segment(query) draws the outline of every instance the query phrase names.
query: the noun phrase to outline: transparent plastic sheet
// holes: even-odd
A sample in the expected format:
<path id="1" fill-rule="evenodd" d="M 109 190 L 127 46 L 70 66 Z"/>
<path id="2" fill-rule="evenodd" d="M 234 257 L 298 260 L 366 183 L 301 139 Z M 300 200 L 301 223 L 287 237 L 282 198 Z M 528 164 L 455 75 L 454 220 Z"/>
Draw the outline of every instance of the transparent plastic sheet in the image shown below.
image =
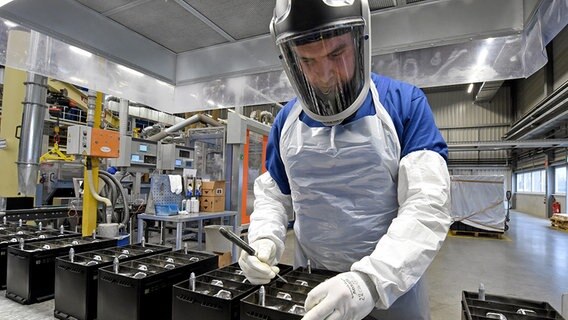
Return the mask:
<path id="1" fill-rule="evenodd" d="M 289 101 L 295 94 L 285 73 L 283 70 L 255 74 L 236 77 L 220 79 L 207 82 L 177 86 L 175 92 L 175 98 L 176 103 L 174 112 L 178 112 L 187 111 L 190 106 L 194 110 L 201 110 L 230 107 L 252 105 Z"/>
<path id="2" fill-rule="evenodd" d="M 376 56 L 372 60 L 372 71 L 411 83 L 420 87 L 427 87 L 476 82 L 510 79 L 524 77 L 523 65 L 520 55 L 522 51 L 522 35 L 514 35 L 504 37 L 485 39 L 456 44 Z"/>
<path id="3" fill-rule="evenodd" d="M 0 64 L 70 83 L 82 87 L 125 98 L 166 111 L 173 106 L 174 86 L 77 48 L 58 40 L 21 26 L 11 27 L 7 25 L 6 20 L 0 18 L 0 43 Z M 45 49 L 46 54 L 33 58 L 30 52 L 30 34 L 37 35 L 40 49 Z M 18 39 L 11 41 L 11 47 L 8 51 L 8 39 L 12 36 Z"/>
<path id="4" fill-rule="evenodd" d="M 505 198 L 504 183 L 504 176 L 477 176 L 473 175 L 465 176 L 453 175 L 451 178 L 451 217 L 453 221 L 459 221 L 470 226 L 490 231 L 494 231 L 503 232 L 505 227 L 506 211 L 503 203 Z"/>
<path id="5" fill-rule="evenodd" d="M 471 41 L 464 43 L 376 56 L 372 58 L 372 71 L 380 74 L 411 83 L 420 87 L 426 87 L 523 78 L 533 73 L 544 65 L 547 60 L 540 43 L 534 41 L 542 38 L 536 37 L 530 38 L 531 42 L 529 47 L 523 45 L 524 36 L 519 34 L 503 37 Z M 176 103 L 174 112 L 187 111 L 187 107 L 191 106 L 193 110 L 201 110 L 246 105 L 252 105 L 287 101 L 296 96 L 283 70 L 222 79 L 201 83 L 177 86 L 175 99 Z M 184 106 L 178 103 L 183 100 Z M 531 70 L 530 74 L 525 71 Z M 533 66 L 529 68 L 524 65 Z"/>
<path id="6" fill-rule="evenodd" d="M 568 1 L 545 1 L 537 12 L 533 23 L 526 27 L 524 33 L 487 39 L 476 40 L 450 45 L 376 56 L 372 57 L 372 70 L 377 73 L 414 84 L 420 87 L 430 87 L 448 85 L 464 84 L 473 82 L 496 81 L 528 77 L 548 63 L 544 47 L 568 24 Z M 267 72 L 222 79 L 194 84 L 180 85 L 176 87 L 175 112 L 187 111 L 187 105 L 191 106 L 192 110 L 200 110 L 247 105 L 253 105 L 287 101 L 296 96 L 283 70 Z M 186 105 L 180 103 L 183 99 Z"/>
<path id="7" fill-rule="evenodd" d="M 528 26 L 526 26 L 523 34 L 524 38 L 523 45 L 523 50 L 524 76 L 527 77 L 533 74 L 545 65 L 547 61 L 545 46 L 568 24 L 568 0 L 562 0 L 560 1 L 552 1 L 543 3 L 536 12 L 535 17 Z"/>
<path id="8" fill-rule="evenodd" d="M 9 30 L 18 30 L 24 33 L 35 32 L 22 27 L 9 27 L 4 19 L 0 19 L 0 64 L 35 73 L 148 105 L 165 112 L 175 113 L 289 101 L 295 95 L 283 70 L 271 71 L 192 84 L 173 86 L 129 69 L 92 54 L 70 49 L 70 45 L 44 35 L 40 37 L 49 50 L 48 58 L 35 60 L 29 59 L 29 40 L 19 40 L 20 47 L 7 50 Z M 495 81 L 528 77 L 547 63 L 544 46 L 566 26 L 568 18 L 568 0 L 543 2 L 531 23 L 525 27 L 524 33 L 483 40 L 476 40 L 450 45 L 376 56 L 372 58 L 373 71 L 423 87 L 460 84 L 485 81 Z"/>

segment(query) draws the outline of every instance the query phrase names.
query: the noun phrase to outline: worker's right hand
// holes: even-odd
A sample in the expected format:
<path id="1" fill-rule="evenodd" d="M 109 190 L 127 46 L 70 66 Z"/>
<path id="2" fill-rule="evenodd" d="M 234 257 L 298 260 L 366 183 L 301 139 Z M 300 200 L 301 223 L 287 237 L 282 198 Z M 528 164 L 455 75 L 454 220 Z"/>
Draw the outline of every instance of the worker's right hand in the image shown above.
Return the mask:
<path id="1" fill-rule="evenodd" d="M 276 262 L 276 245 L 272 240 L 266 239 L 260 239 L 250 243 L 250 246 L 256 250 L 256 256 L 252 256 L 243 250 L 238 261 L 241 269 L 247 278 L 251 283 L 256 285 L 269 283 L 279 271 L 279 268 L 275 266 Z"/>

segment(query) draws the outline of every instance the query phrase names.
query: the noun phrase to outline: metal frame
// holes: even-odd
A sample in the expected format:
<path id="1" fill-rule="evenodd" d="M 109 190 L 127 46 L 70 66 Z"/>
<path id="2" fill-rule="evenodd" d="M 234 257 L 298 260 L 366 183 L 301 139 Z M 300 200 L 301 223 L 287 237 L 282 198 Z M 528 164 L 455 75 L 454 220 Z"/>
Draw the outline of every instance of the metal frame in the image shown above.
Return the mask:
<path id="1" fill-rule="evenodd" d="M 243 202 L 241 201 L 243 193 L 246 188 L 243 184 L 245 179 L 246 169 L 244 165 L 245 155 L 245 147 L 247 143 L 247 131 L 251 131 L 265 136 L 269 135 L 271 127 L 234 112 L 229 112 L 227 121 L 227 142 L 228 148 L 231 147 L 231 180 L 233 183 L 230 188 L 231 199 L 230 200 L 230 209 L 238 211 L 237 219 L 238 223 L 243 229 L 242 218 Z M 238 181 L 237 185 L 233 182 Z M 244 225 L 245 229 L 248 224 Z"/>
<path id="2" fill-rule="evenodd" d="M 144 231 L 144 220 L 166 222 L 171 222 L 176 224 L 176 244 L 175 249 L 177 250 L 182 248 L 183 227 L 186 222 L 197 221 L 198 223 L 198 250 L 202 251 L 203 235 L 202 236 L 203 228 L 203 221 L 206 220 L 221 218 L 228 218 L 233 221 L 231 224 L 233 232 L 236 232 L 237 226 L 237 212 L 233 211 L 222 211 L 224 212 L 210 213 L 200 213 L 197 215 L 186 215 L 164 216 L 145 214 L 141 214 L 137 215 L 138 221 L 137 242 L 141 242 Z M 232 247 L 232 254 L 233 260 L 237 255 L 237 251 L 234 244 Z"/>

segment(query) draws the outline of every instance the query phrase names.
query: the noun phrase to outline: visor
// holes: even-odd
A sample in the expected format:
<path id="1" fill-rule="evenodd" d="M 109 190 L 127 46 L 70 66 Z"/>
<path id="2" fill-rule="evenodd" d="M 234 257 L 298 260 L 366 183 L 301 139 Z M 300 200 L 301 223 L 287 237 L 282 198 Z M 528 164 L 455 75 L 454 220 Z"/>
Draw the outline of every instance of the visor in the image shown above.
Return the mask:
<path id="1" fill-rule="evenodd" d="M 276 40 L 276 44 L 282 53 L 283 65 L 305 112 L 315 120 L 328 124 L 338 123 L 354 112 L 363 102 L 367 94 L 365 69 L 364 48 L 365 41 L 364 32 L 365 25 L 363 19 L 352 19 L 344 22 L 299 35 L 283 35 Z"/>

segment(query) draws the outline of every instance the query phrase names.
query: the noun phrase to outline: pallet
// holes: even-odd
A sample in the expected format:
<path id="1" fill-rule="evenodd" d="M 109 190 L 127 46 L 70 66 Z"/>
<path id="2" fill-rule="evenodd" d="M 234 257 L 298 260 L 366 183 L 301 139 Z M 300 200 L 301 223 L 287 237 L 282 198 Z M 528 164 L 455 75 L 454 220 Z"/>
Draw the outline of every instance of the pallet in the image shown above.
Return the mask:
<path id="1" fill-rule="evenodd" d="M 552 220 L 551 222 L 551 226 L 554 228 L 560 229 L 566 231 L 568 231 L 568 221 L 564 221 L 560 222 Z"/>
<path id="2" fill-rule="evenodd" d="M 480 231 L 476 231 L 454 230 L 450 230 L 450 234 L 453 236 L 466 236 L 480 238 L 488 238 L 499 239 L 503 239 L 504 233 L 498 232 L 493 232 L 488 231 L 486 232 Z"/>
<path id="3" fill-rule="evenodd" d="M 566 214 L 555 214 L 550 218 L 551 224 L 553 228 L 565 231 L 568 231 L 568 215 Z"/>
<path id="4" fill-rule="evenodd" d="M 560 231 L 563 232 L 568 232 L 568 228 L 564 227 L 559 227 L 553 224 L 552 224 L 550 228 L 554 230 Z"/>
<path id="5" fill-rule="evenodd" d="M 554 221 L 564 222 L 568 222 L 568 214 L 564 214 L 560 213 L 558 214 L 554 214 L 550 219 Z"/>

